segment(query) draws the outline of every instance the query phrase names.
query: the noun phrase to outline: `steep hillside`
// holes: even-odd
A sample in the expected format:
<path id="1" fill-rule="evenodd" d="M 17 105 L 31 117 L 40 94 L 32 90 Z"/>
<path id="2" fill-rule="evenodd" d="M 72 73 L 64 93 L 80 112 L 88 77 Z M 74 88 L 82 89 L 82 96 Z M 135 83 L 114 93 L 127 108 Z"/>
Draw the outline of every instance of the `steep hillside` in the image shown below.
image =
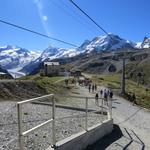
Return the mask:
<path id="1" fill-rule="evenodd" d="M 68 58 L 53 59 L 56 61 L 59 61 L 61 65 L 61 67 L 71 70 L 79 69 L 83 72 L 95 74 L 104 74 L 120 73 L 122 69 L 122 59 L 124 56 L 128 58 L 127 60 L 126 58 L 126 73 L 128 78 L 133 78 L 131 79 L 135 81 L 137 80 L 137 75 L 139 72 L 143 72 L 141 73 L 144 74 L 144 84 L 148 86 L 149 86 L 150 80 L 149 76 L 150 76 L 149 66 L 150 64 L 150 49 L 134 50 L 130 49 L 126 50 L 123 49 L 122 51 L 105 51 L 97 52 L 85 53 L 74 57 Z M 43 67 L 43 63 L 42 63 L 30 74 L 35 74 L 39 72 Z"/>
<path id="2" fill-rule="evenodd" d="M 150 57 L 147 58 L 140 61 L 136 61 L 128 63 L 126 66 L 126 72 L 129 78 L 130 78 L 135 81 L 138 81 L 138 73 L 140 73 L 144 76 L 140 77 L 142 78 L 141 81 L 142 83 L 150 87 L 150 68 L 149 70 L 150 66 Z"/>
<path id="3" fill-rule="evenodd" d="M 18 101 L 23 100 L 40 96 L 48 94 L 67 94 L 67 93 L 69 90 L 69 88 L 65 86 L 64 81 L 65 78 L 61 77 L 47 78 L 49 77 L 41 77 L 38 75 L 34 76 L 30 76 L 20 78 L 22 79 L 15 80 L 11 80 L 11 83 L 9 80 L 1 81 L 0 84 L 0 101 L 5 100 L 16 100 Z"/>
<path id="4" fill-rule="evenodd" d="M 9 72 L 1 67 L 0 68 L 0 79 L 12 79 L 14 78 L 10 75 L 12 74 L 9 74 Z"/>
<path id="5" fill-rule="evenodd" d="M 29 73 L 31 72 L 35 72 L 34 69 L 36 69 L 44 60 L 48 59 L 50 60 L 62 58 L 68 59 L 82 54 L 97 53 L 101 52 L 102 51 L 107 51 L 125 49 L 134 49 L 135 44 L 129 41 L 119 37 L 119 36 L 111 34 L 104 36 L 100 36 L 93 38 L 95 39 L 90 40 L 86 40 L 79 48 L 73 49 L 68 49 L 58 48 L 50 46 L 46 49 L 43 52 L 40 57 L 30 63 L 21 70 L 23 72 Z"/>
<path id="6" fill-rule="evenodd" d="M 150 38 L 145 38 L 142 44 L 140 43 L 138 46 L 134 43 L 128 40 L 126 40 L 122 38 L 117 35 L 111 34 L 110 34 L 102 36 L 98 36 L 94 38 L 91 40 L 86 40 L 80 47 L 72 49 L 60 48 L 50 46 L 47 48 L 41 53 L 29 51 L 23 48 L 22 48 L 15 46 L 9 46 L 1 47 L 0 50 L 0 61 L 1 65 L 11 73 L 13 74 L 17 73 L 18 76 L 20 76 L 31 73 L 31 72 L 35 72 L 34 70 L 40 66 L 45 60 L 64 59 L 70 60 L 68 59 L 71 58 L 71 59 L 77 55 L 80 59 L 80 55 L 91 55 L 91 56 L 95 53 L 97 53 L 101 55 L 101 52 L 104 53 L 116 51 L 120 51 L 124 50 L 124 51 L 140 49 L 138 50 L 142 50 L 139 48 L 148 48 L 149 44 L 150 44 L 149 39 Z M 89 70 L 87 69 L 96 66 L 92 64 L 91 64 L 89 68 L 85 63 L 81 69 L 88 68 L 84 70 Z M 106 62 L 104 63 L 109 65 L 107 67 L 103 67 L 102 71 L 111 65 L 114 70 L 115 70 L 114 66 L 110 63 Z M 93 69 L 90 71 L 95 71 L 100 69 L 98 68 L 97 69 Z M 92 62 L 90 63 L 94 63 L 96 62 Z M 116 62 L 112 62 L 115 63 L 116 65 Z M 99 55 L 98 58 L 99 60 Z"/>

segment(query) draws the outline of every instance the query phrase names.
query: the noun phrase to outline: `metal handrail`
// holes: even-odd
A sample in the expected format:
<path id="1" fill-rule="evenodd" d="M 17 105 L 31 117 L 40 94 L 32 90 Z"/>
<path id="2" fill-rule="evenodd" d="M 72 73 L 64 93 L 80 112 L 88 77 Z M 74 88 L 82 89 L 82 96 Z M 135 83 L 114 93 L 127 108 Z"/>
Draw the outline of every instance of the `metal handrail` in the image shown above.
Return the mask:
<path id="1" fill-rule="evenodd" d="M 55 95 L 53 94 L 48 94 L 50 95 L 45 95 L 43 96 L 30 99 L 18 102 L 16 103 L 20 105 L 27 103 L 29 103 L 30 101 L 30 103 L 34 101 L 41 100 L 45 98 L 51 97 Z"/>
<path id="2" fill-rule="evenodd" d="M 35 98 L 22 101 L 18 102 L 17 103 L 18 119 L 18 123 L 19 139 L 19 144 L 20 150 L 24 150 L 25 149 L 24 142 L 24 136 L 25 136 L 30 133 L 46 125 L 51 122 L 53 122 L 55 121 L 55 105 L 54 94 L 48 94 L 50 95 L 46 95 L 39 97 Z M 22 115 L 22 105 L 28 103 L 30 103 L 34 101 L 41 100 L 45 98 L 49 98 L 50 97 L 54 98 L 52 99 L 53 105 L 53 109 L 51 110 L 53 110 L 52 114 L 53 114 L 52 118 L 48 120 L 43 123 L 41 123 L 41 124 L 34 127 L 28 130 L 23 132 L 22 126 L 23 128 Z M 53 123 L 53 128 L 52 132 L 55 132 L 54 128 L 55 124 Z M 54 141 L 55 141 L 55 137 L 53 135 L 53 141 Z M 55 133 L 52 134 L 55 135 Z M 55 143 L 55 142 L 52 142 L 54 143 Z"/>
<path id="3" fill-rule="evenodd" d="M 75 115 L 68 116 L 59 118 L 55 118 L 55 110 L 56 106 L 54 96 L 54 94 L 48 94 L 50 95 L 46 95 L 39 97 L 35 98 L 26 100 L 25 101 L 17 102 L 18 117 L 18 121 L 19 139 L 19 144 L 20 150 L 24 150 L 25 149 L 24 142 L 24 136 L 25 136 L 34 131 L 52 122 L 52 143 L 53 141 L 52 145 L 55 146 L 56 144 L 56 135 L 55 130 L 56 132 L 55 125 L 55 121 L 61 119 L 69 118 L 75 116 L 79 117 L 80 116 L 85 116 L 85 130 L 88 131 L 88 114 L 94 112 L 98 112 L 97 110 L 89 112 L 88 109 L 88 100 L 91 99 L 95 99 L 95 97 L 86 97 L 78 96 L 80 97 L 74 96 L 67 96 L 69 97 L 76 98 L 85 99 L 85 114 Z M 48 97 L 52 97 L 52 118 L 32 128 L 26 131 L 23 131 L 22 126 L 23 126 L 22 117 L 22 105 L 28 103 L 44 99 L 45 98 L 50 98 Z M 107 111 L 108 120 L 112 118 L 112 99 L 109 100 L 109 104 L 108 107 L 104 107 L 104 98 L 98 98 L 102 100 L 101 106 L 101 110 L 102 114 L 104 113 L 103 109 L 105 108 Z"/>
<path id="4" fill-rule="evenodd" d="M 77 96 L 65 95 L 56 94 L 55 96 L 58 96 L 70 98 L 78 98 L 85 99 L 86 97 L 84 96 Z M 89 99 L 95 99 L 95 97 L 93 96 L 89 97 L 87 97 Z M 105 99 L 102 97 L 98 97 L 98 99 Z M 113 99 L 112 98 L 112 100 L 113 100 Z"/>
<path id="5" fill-rule="evenodd" d="M 23 136 L 25 136 L 30 133 L 48 124 L 54 120 L 52 119 L 50 119 L 46 121 L 45 122 L 38 125 L 22 133 Z"/>

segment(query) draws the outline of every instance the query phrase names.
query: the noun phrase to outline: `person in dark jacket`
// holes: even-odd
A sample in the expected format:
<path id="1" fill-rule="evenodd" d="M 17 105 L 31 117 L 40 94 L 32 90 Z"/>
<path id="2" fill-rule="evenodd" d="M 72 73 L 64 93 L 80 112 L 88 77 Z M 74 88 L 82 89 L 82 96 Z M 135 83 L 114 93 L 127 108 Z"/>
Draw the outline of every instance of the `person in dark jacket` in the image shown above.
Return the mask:
<path id="1" fill-rule="evenodd" d="M 94 92 L 95 87 L 93 83 L 92 88 L 92 92 Z"/>
<path id="2" fill-rule="evenodd" d="M 89 94 L 91 90 L 91 84 L 89 84 L 88 88 L 89 90 Z"/>
<path id="3" fill-rule="evenodd" d="M 98 93 L 96 93 L 95 98 L 95 104 L 98 105 L 99 105 L 98 98 Z"/>
<path id="4" fill-rule="evenodd" d="M 105 105 L 108 105 L 108 94 L 106 90 L 104 92 L 104 99 Z"/>
<path id="5" fill-rule="evenodd" d="M 113 92 L 111 90 L 109 93 L 109 96 L 112 100 L 113 96 Z"/>
<path id="6" fill-rule="evenodd" d="M 102 88 L 100 91 L 100 95 L 102 99 L 103 92 Z"/>
<path id="7" fill-rule="evenodd" d="M 97 84 L 95 84 L 95 91 L 97 91 Z"/>

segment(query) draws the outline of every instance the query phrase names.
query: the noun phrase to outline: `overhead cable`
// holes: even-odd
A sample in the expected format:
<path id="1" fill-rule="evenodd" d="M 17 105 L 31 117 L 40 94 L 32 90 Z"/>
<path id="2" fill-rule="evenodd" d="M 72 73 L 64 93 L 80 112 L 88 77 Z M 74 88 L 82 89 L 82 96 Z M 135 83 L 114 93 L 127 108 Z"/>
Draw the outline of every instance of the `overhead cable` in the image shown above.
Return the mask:
<path id="1" fill-rule="evenodd" d="M 109 35 L 109 33 L 103 28 L 93 19 L 82 9 L 72 0 L 68 0 L 78 9 L 87 17 L 101 30 L 106 34 Z"/>
<path id="2" fill-rule="evenodd" d="M 0 22 L 8 25 L 22 30 L 30 32 L 34 34 L 36 34 L 40 36 L 42 36 L 46 38 L 48 38 L 52 40 L 53 40 L 66 44 L 74 47 L 78 47 L 78 46 L 69 42 L 67 42 L 63 40 L 58 39 L 44 34 L 30 29 L 17 25 L 6 21 L 0 19 Z"/>

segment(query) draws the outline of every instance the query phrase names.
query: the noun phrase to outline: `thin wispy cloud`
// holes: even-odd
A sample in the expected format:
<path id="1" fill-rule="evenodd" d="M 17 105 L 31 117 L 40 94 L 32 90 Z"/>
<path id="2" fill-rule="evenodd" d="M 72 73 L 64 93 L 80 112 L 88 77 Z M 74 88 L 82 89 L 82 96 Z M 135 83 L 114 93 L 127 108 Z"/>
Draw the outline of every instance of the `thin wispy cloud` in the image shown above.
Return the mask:
<path id="1" fill-rule="evenodd" d="M 48 23 L 47 25 L 48 18 L 43 12 L 43 6 L 41 1 L 39 0 L 34 0 L 34 2 L 37 7 L 38 13 L 40 17 L 42 25 L 47 35 L 50 36 L 51 34 L 49 30 Z"/>
<path id="2" fill-rule="evenodd" d="M 49 20 L 48 19 L 48 18 L 45 14 L 43 17 L 44 22 L 45 21 Z"/>

